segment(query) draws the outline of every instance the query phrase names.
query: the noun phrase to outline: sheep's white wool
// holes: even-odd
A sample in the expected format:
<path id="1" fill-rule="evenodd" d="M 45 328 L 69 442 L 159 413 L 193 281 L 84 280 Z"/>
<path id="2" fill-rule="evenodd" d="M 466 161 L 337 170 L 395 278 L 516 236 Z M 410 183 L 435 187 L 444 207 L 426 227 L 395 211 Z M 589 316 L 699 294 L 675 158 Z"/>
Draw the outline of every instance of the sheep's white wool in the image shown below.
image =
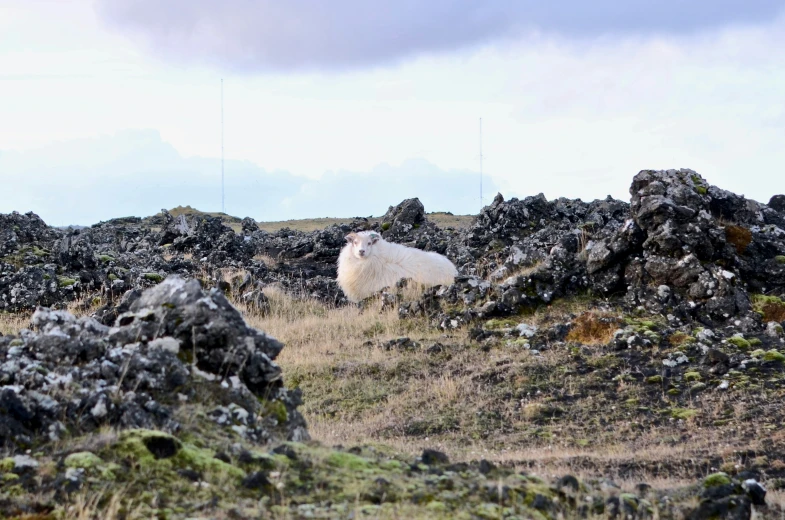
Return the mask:
<path id="1" fill-rule="evenodd" d="M 385 241 L 378 233 L 367 231 L 346 235 L 347 243 L 341 251 L 338 259 L 337 282 L 350 301 L 358 302 L 383 288 L 392 286 L 402 278 L 409 278 L 416 282 L 427 286 L 452 284 L 457 273 L 457 269 L 449 259 L 435 252 L 429 252 L 395 243 Z"/>

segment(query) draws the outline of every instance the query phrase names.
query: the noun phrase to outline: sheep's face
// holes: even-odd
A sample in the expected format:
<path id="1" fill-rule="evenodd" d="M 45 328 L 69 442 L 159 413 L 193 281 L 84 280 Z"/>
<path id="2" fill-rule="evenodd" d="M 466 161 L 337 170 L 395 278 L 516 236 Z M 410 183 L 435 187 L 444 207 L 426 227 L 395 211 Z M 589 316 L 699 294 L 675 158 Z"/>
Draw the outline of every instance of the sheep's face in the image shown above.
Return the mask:
<path id="1" fill-rule="evenodd" d="M 373 247 L 378 241 L 380 237 L 377 233 L 359 234 L 355 233 L 351 233 L 345 237 L 347 242 L 352 245 L 352 254 L 358 259 L 364 260 L 372 256 L 374 247 Z"/>

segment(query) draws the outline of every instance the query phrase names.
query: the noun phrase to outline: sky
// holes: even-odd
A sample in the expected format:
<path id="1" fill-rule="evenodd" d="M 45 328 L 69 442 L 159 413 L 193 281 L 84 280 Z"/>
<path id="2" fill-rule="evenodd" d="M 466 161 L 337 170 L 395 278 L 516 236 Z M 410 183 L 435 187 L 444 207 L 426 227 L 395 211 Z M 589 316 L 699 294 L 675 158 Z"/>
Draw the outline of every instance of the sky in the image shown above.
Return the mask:
<path id="1" fill-rule="evenodd" d="M 221 210 L 222 84 L 225 212 L 258 220 L 379 215 L 405 198 L 419 196 L 428 211 L 475 213 L 499 191 L 506 198 L 543 194 L 548 198 L 628 198 L 631 179 L 640 169 L 692 168 L 713 184 L 763 202 L 785 190 L 785 52 L 785 1 L 565 0 L 559 3 L 530 0 L 375 0 L 290 0 L 284 3 L 272 0 L 0 0 L 0 212 L 34 211 L 52 225 L 89 224 L 115 217 L 148 214 L 183 204 L 207 211 Z M 480 197 L 480 117 L 482 121 L 482 201 Z"/>

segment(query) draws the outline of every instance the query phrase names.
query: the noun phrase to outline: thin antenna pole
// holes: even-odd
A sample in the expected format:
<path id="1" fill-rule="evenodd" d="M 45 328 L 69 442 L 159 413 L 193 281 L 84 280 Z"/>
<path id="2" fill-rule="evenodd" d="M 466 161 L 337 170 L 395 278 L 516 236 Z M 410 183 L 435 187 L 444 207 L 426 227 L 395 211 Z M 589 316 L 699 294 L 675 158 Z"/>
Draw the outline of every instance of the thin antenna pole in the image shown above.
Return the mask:
<path id="1" fill-rule="evenodd" d="M 482 118 L 479 119 L 480 131 L 479 135 L 480 137 L 480 193 L 480 197 L 481 211 L 483 206 L 483 194 L 482 187 L 483 181 L 482 158 L 483 160 L 482 149 Z"/>
<path id="2" fill-rule="evenodd" d="M 223 80 L 221 77 L 221 209 L 222 213 L 225 213 L 224 182 L 224 116 L 223 93 Z"/>

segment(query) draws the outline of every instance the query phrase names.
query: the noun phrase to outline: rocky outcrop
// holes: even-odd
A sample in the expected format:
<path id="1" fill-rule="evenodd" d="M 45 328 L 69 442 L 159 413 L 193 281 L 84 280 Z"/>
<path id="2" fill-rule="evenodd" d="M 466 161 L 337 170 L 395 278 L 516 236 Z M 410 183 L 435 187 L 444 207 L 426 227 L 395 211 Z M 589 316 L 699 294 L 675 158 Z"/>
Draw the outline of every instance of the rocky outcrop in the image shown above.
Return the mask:
<path id="1" fill-rule="evenodd" d="M 641 308 L 657 314 L 670 314 L 685 320 L 695 320 L 710 326 L 733 318 L 763 326 L 759 312 L 753 312 L 751 294 L 782 295 L 785 290 L 785 216 L 773 198 L 774 208 L 711 186 L 693 170 L 642 171 L 632 180 L 630 205 L 609 198 L 589 203 L 560 199 L 548 202 L 543 195 L 505 201 L 500 194 L 483 210 L 472 227 L 448 244 L 447 255 L 459 264 L 463 274 L 452 287 L 431 289 L 420 302 L 404 304 L 400 315 L 417 315 L 426 308 L 436 323 L 460 325 L 478 317 L 507 315 L 563 297 L 579 294 L 616 298 L 629 309 Z"/>
<path id="2" fill-rule="evenodd" d="M 309 296 L 341 306 L 348 303 L 335 281 L 337 259 L 347 233 L 371 228 L 393 241 L 447 255 L 458 267 L 461 275 L 453 287 L 433 290 L 414 309 L 429 309 L 435 320 L 450 322 L 460 314 L 459 323 L 474 316 L 508 314 L 578 293 L 619 299 L 629 308 L 640 307 L 656 313 L 668 313 L 710 324 L 735 316 L 755 321 L 749 294 L 782 294 L 785 289 L 785 214 L 781 196 L 773 196 L 767 206 L 710 185 L 693 170 L 642 171 L 633 178 L 630 204 L 610 198 L 588 202 L 561 198 L 548 201 L 543 194 L 507 201 L 499 194 L 478 216 L 467 230 L 441 229 L 428 220 L 423 204 L 415 197 L 390 208 L 378 223 L 359 218 L 349 223 L 311 232 L 284 229 L 271 233 L 259 230 L 253 219 L 244 219 L 237 233 L 216 217 L 196 215 L 174 217 L 165 211 L 151 219 L 120 218 L 83 229 L 59 230 L 47 227 L 35 214 L 0 216 L 0 310 L 31 310 L 37 305 L 60 306 L 71 300 L 101 296 L 113 301 L 129 289 L 143 290 L 171 274 L 200 279 L 208 286 L 219 286 L 228 271 L 243 271 L 253 278 L 243 297 L 273 283 L 297 296 Z M 401 315 L 413 314 L 407 307 Z"/>
<path id="3" fill-rule="evenodd" d="M 21 450 L 72 435 L 93 431 L 105 425 L 123 428 L 156 428 L 175 433 L 179 429 L 177 410 L 182 405 L 196 400 L 209 408 L 209 415 L 245 438 L 260 442 L 308 439 L 305 423 L 296 408 L 300 402 L 299 392 L 284 389 L 280 369 L 273 361 L 284 345 L 263 333 L 247 326 L 240 314 L 218 290 L 202 291 L 198 282 L 174 276 L 143 292 L 128 292 L 122 300 L 122 309 L 110 327 L 90 317 L 76 318 L 68 312 L 39 308 L 31 318 L 35 331 L 25 330 L 18 336 L 0 336 L 0 444 L 6 449 Z"/>

